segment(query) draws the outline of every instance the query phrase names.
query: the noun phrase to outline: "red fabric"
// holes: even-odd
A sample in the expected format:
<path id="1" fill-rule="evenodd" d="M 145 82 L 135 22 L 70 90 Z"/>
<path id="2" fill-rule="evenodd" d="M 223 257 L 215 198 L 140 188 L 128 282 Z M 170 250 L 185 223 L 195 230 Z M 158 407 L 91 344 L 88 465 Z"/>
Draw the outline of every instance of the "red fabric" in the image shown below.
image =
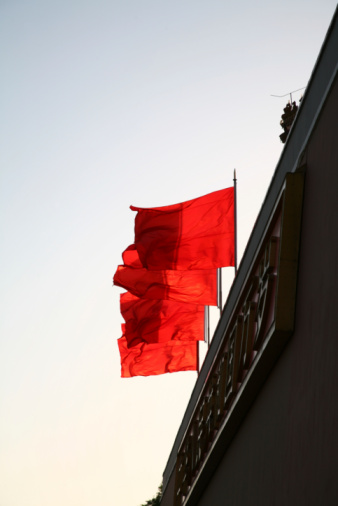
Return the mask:
<path id="1" fill-rule="evenodd" d="M 134 346 L 140 342 L 155 343 L 164 342 L 172 340 L 185 341 L 204 340 L 204 306 L 165 300 L 153 300 L 141 299 L 128 292 L 120 295 L 120 299 L 121 313 L 125 321 L 125 336 L 129 347 Z"/>
<path id="2" fill-rule="evenodd" d="M 140 343 L 128 349 L 126 337 L 122 336 L 118 341 L 118 345 L 121 359 L 121 377 L 144 376 L 156 375 L 181 371 L 193 370 L 197 371 L 197 342 L 170 341 L 163 343 L 150 344 L 146 343 Z"/>
<path id="3" fill-rule="evenodd" d="M 134 268 L 143 268 L 143 266 L 139 258 L 139 257 L 135 244 L 131 244 L 133 245 L 128 246 L 124 252 L 122 254 L 123 262 L 125 266 L 128 266 Z"/>
<path id="4" fill-rule="evenodd" d="M 212 269 L 234 265 L 234 188 L 230 187 L 183 203 L 163 207 L 145 208 L 130 206 L 132 210 L 137 211 L 135 222 L 135 243 L 142 265 L 149 270 L 163 270 Z"/>
<path id="5" fill-rule="evenodd" d="M 172 300 L 196 304 L 215 306 L 217 305 L 217 278 L 215 269 L 203 270 L 173 271 L 150 271 L 144 268 L 140 269 L 119 265 L 113 279 L 114 284 L 123 288 L 140 298 L 153 299 Z"/>

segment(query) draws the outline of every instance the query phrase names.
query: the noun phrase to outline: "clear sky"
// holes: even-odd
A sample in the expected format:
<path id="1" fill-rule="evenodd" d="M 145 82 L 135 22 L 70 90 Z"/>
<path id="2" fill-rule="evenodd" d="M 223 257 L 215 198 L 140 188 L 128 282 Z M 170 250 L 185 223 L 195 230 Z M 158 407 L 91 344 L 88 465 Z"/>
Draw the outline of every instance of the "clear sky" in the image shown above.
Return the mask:
<path id="1" fill-rule="evenodd" d="M 0 383 L 0 506 L 137 506 L 156 494 L 169 453 L 197 376 L 193 371 L 146 378 L 121 379 L 119 357 L 116 341 L 120 336 L 119 288 L 112 288 L 112 277 L 126 247 L 133 242 L 133 214 L 128 205 L 157 206 L 180 202 L 232 185 L 233 169 L 237 168 L 239 259 L 243 252 L 283 147 L 280 141 L 280 116 L 288 98 L 272 98 L 271 94 L 282 95 L 307 85 L 337 2 L 329 0 L 240 1 L 202 0 L 0 0 L 0 66 L 1 271 Z M 224 276 L 232 279 L 233 269 Z M 302 93 L 293 94 L 297 102 Z"/>

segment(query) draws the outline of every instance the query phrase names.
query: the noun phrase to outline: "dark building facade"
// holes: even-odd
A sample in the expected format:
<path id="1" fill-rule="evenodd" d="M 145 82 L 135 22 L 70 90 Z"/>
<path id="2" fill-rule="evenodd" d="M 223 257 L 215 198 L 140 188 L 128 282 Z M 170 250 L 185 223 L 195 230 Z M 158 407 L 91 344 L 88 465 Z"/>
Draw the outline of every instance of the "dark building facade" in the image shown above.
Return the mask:
<path id="1" fill-rule="evenodd" d="M 338 505 L 338 209 L 338 16 L 336 11 L 261 209 L 224 309 L 185 413 L 164 472 L 162 506 L 208 506 L 228 504 L 232 506 Z"/>

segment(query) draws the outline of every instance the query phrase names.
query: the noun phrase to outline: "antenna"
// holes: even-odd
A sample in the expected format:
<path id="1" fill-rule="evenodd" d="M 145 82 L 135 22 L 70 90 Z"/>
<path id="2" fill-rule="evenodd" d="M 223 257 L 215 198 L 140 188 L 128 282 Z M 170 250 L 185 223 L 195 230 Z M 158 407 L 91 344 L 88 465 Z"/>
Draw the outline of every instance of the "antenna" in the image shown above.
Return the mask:
<path id="1" fill-rule="evenodd" d="M 292 93 L 294 93 L 298 91 L 300 91 L 306 88 L 306 86 L 305 86 L 301 88 L 296 90 L 291 91 L 284 95 L 271 95 L 269 96 L 280 98 L 286 97 L 286 96 L 290 95 L 290 103 L 292 103 Z"/>

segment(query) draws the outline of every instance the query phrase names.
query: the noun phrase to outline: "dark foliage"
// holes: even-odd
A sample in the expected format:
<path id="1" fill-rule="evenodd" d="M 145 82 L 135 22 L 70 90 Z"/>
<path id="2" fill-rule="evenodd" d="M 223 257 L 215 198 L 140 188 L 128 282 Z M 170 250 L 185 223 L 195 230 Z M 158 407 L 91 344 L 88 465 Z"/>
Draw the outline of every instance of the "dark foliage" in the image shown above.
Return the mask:
<path id="1" fill-rule="evenodd" d="M 161 485 L 158 490 L 157 494 L 151 499 L 142 504 L 141 506 L 160 506 L 161 499 L 162 495 L 162 485 Z"/>

